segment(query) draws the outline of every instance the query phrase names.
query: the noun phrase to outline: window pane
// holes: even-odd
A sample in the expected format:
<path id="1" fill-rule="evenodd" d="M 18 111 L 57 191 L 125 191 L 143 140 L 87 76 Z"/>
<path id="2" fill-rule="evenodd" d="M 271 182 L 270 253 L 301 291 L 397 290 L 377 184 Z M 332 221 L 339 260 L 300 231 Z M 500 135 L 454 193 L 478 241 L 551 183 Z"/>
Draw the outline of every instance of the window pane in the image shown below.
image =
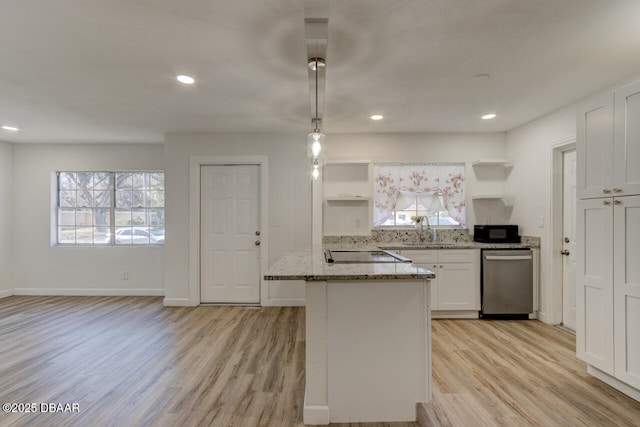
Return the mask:
<path id="1" fill-rule="evenodd" d="M 80 228 L 76 228 L 76 243 L 80 243 L 85 244 L 93 243 L 93 228 L 91 227 L 84 227 Z"/>
<path id="2" fill-rule="evenodd" d="M 118 226 L 130 226 L 131 224 L 131 212 L 130 210 L 120 209 L 116 209 L 115 214 L 115 225 Z"/>
<path id="3" fill-rule="evenodd" d="M 164 214 L 164 209 L 150 209 L 149 212 L 149 222 L 152 227 L 154 227 L 164 229 L 165 225 Z"/>
<path id="4" fill-rule="evenodd" d="M 130 191 L 116 191 L 116 207 L 121 208 L 128 208 L 132 207 L 131 198 L 132 200 L 132 195 Z"/>
<path id="5" fill-rule="evenodd" d="M 131 211 L 131 224 L 137 226 L 148 225 L 147 216 L 147 211 L 143 209 L 136 209 Z"/>
<path id="6" fill-rule="evenodd" d="M 116 228 L 115 239 L 115 243 L 118 244 L 132 244 L 131 228 Z"/>
<path id="7" fill-rule="evenodd" d="M 62 208 L 58 210 L 58 225 L 63 226 L 75 226 L 75 209 L 66 209 Z"/>
<path id="8" fill-rule="evenodd" d="M 58 227 L 58 243 L 65 244 L 74 244 L 76 243 L 75 238 L 75 227 Z"/>
<path id="9" fill-rule="evenodd" d="M 158 173 L 150 173 L 150 183 L 149 188 L 152 190 L 163 190 L 164 192 L 164 173 L 156 172 Z"/>
<path id="10" fill-rule="evenodd" d="M 82 189 L 78 189 L 77 196 L 77 200 L 76 202 L 78 207 L 92 207 L 93 205 L 93 195 L 92 191 Z"/>
<path id="11" fill-rule="evenodd" d="M 94 189 L 97 190 L 106 190 L 110 189 L 110 174 L 106 172 L 96 172 L 98 173 L 94 173 Z"/>
<path id="12" fill-rule="evenodd" d="M 99 207 L 110 207 L 111 205 L 111 192 L 109 191 L 95 191 L 94 194 L 94 205 L 92 206 Z"/>
<path id="13" fill-rule="evenodd" d="M 94 238 L 93 243 L 96 244 L 110 244 L 110 240 L 109 229 L 104 227 L 94 227 Z"/>
<path id="14" fill-rule="evenodd" d="M 76 205 L 76 191 L 74 190 L 65 190 L 59 192 L 59 205 L 62 207 L 75 207 Z"/>
<path id="15" fill-rule="evenodd" d="M 132 173 L 122 172 L 115 174 L 116 189 L 131 189 L 132 187 Z"/>
<path id="16" fill-rule="evenodd" d="M 145 185 L 146 181 L 145 177 L 148 175 L 147 173 L 139 172 L 132 174 L 132 185 L 133 189 L 143 189 L 148 187 L 149 186 Z"/>
<path id="17" fill-rule="evenodd" d="M 133 191 L 129 194 L 131 194 L 131 207 L 146 207 L 145 202 L 145 192 L 143 191 Z"/>
<path id="18" fill-rule="evenodd" d="M 148 206 L 151 207 L 164 207 L 164 191 L 149 191 L 148 194 Z"/>
<path id="19" fill-rule="evenodd" d="M 76 226 L 89 226 L 93 225 L 93 218 L 92 211 L 83 209 L 82 210 L 78 209 L 77 211 L 76 209 Z"/>
<path id="20" fill-rule="evenodd" d="M 97 226 L 104 227 L 108 230 L 110 223 L 111 218 L 110 217 L 110 209 L 99 208 L 94 210 L 94 220 L 93 224 Z"/>
<path id="21" fill-rule="evenodd" d="M 76 187 L 76 177 L 75 173 L 71 172 L 61 172 L 59 175 L 59 188 L 62 189 L 75 189 Z"/>

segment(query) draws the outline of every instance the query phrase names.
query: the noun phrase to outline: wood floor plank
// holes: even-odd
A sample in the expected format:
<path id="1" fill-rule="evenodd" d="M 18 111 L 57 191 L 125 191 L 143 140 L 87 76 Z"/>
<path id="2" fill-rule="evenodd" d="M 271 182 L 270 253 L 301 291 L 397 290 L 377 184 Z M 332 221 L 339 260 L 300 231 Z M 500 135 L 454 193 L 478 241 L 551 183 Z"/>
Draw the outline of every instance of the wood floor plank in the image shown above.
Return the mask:
<path id="1" fill-rule="evenodd" d="M 0 300 L 0 403 L 80 403 L 80 413 L 38 413 L 26 414 L 0 413 L 0 426 L 225 426 L 302 427 L 305 352 L 304 309 L 293 307 L 254 308 L 232 307 L 163 307 L 159 297 L 40 297 L 14 296 Z M 640 426 L 640 404 L 587 374 L 585 364 L 575 357 L 575 337 L 566 331 L 534 321 L 442 320 L 433 320 L 433 400 L 423 413 L 433 426 Z M 356 423 L 334 425 L 341 427 L 410 427 L 417 423 Z"/>

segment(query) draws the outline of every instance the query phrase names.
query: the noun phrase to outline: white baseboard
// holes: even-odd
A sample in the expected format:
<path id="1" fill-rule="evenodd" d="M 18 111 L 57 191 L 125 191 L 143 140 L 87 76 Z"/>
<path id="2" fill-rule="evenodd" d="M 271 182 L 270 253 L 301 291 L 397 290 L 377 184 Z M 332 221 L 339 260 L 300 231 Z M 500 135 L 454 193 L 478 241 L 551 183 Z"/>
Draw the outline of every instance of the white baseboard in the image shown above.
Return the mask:
<path id="1" fill-rule="evenodd" d="M 13 288 L 13 295 L 36 296 L 164 296 L 164 289 L 94 289 L 90 288 L 68 289 L 29 288 L 28 288 Z"/>
<path id="2" fill-rule="evenodd" d="M 270 306 L 274 307 L 281 306 L 285 307 L 294 306 L 299 306 L 303 307 L 306 306 L 306 299 L 272 299 L 264 301 L 263 306 Z"/>
<path id="3" fill-rule="evenodd" d="M 11 289 L 6 290 L 0 291 L 0 298 L 5 298 L 13 295 L 13 290 Z"/>
<path id="4" fill-rule="evenodd" d="M 458 311 L 454 310 L 449 311 L 445 310 L 432 310 L 431 315 L 432 319 L 479 319 L 479 313 L 477 310 L 473 311 L 463 310 Z"/>
<path id="5" fill-rule="evenodd" d="M 189 307 L 192 306 L 196 306 L 199 304 L 194 304 L 187 298 L 169 298 L 165 297 L 163 301 L 163 305 L 166 306 L 185 306 Z"/>
<path id="6" fill-rule="evenodd" d="M 623 382 L 600 370 L 596 368 L 591 365 L 587 365 L 587 372 L 602 381 L 632 398 L 640 402 L 640 390 L 637 389 Z"/>
<path id="7" fill-rule="evenodd" d="M 328 425 L 330 421 L 329 413 L 329 409 L 328 405 L 307 405 L 306 400 L 306 394 L 305 396 L 303 414 L 303 423 L 306 425 L 310 424 L 313 425 Z"/>

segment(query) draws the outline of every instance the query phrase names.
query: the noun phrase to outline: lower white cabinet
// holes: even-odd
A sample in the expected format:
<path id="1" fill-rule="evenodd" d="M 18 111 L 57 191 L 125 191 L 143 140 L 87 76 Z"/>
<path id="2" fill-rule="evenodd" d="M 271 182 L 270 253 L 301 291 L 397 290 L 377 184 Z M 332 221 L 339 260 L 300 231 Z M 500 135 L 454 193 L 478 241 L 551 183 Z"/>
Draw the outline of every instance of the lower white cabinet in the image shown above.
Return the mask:
<path id="1" fill-rule="evenodd" d="M 640 398 L 640 303 L 640 225 L 640 196 L 619 197 L 583 200 L 578 200 L 577 234 L 578 238 L 577 275 L 577 316 L 576 333 L 577 355 L 590 366 L 590 372 L 636 399 Z"/>
<path id="2" fill-rule="evenodd" d="M 480 255 L 478 249 L 440 249 L 436 250 L 403 250 L 402 254 L 412 260 L 415 265 L 432 270 L 436 275 L 436 279 L 431 280 L 431 301 L 432 317 L 466 317 L 477 318 L 480 307 Z"/>

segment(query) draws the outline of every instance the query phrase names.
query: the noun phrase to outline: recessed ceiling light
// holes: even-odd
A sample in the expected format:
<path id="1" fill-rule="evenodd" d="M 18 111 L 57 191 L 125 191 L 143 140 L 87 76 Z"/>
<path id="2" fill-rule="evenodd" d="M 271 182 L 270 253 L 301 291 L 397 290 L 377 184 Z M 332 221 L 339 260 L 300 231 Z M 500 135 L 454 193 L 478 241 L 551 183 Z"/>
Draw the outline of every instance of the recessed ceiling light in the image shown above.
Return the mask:
<path id="1" fill-rule="evenodd" d="M 3 125 L 2 128 L 4 130 L 14 132 L 16 132 L 20 129 L 18 128 L 13 126 Z"/>
<path id="2" fill-rule="evenodd" d="M 376 121 L 382 120 L 384 117 L 384 116 L 379 114 L 375 114 L 375 115 L 370 116 L 370 119 Z"/>
<path id="3" fill-rule="evenodd" d="M 179 82 L 180 82 L 187 85 L 190 85 L 195 83 L 195 79 L 193 77 L 186 75 L 179 75 L 176 77 Z"/>
<path id="4" fill-rule="evenodd" d="M 488 113 L 490 114 L 486 114 L 481 117 L 484 120 L 490 120 L 496 118 L 497 115 L 494 113 Z"/>

